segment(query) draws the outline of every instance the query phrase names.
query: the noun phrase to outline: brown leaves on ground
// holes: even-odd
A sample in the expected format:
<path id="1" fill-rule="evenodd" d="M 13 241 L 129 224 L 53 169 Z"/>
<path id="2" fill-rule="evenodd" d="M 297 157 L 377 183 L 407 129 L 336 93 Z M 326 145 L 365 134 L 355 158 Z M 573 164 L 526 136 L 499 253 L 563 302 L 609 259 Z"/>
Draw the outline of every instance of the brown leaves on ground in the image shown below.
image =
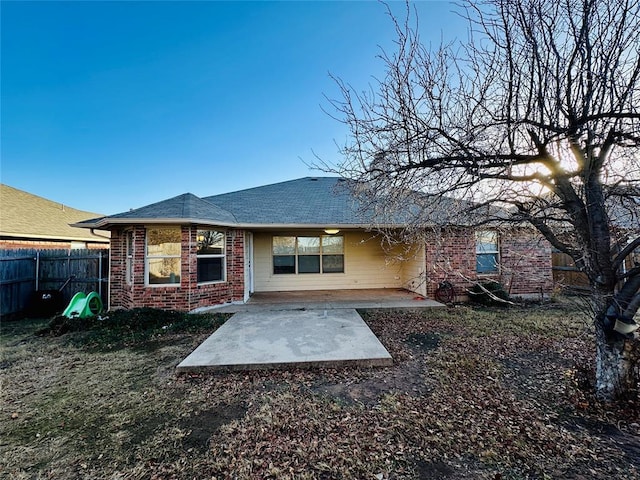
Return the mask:
<path id="1" fill-rule="evenodd" d="M 99 358 L 62 342 L 46 345 L 38 338 L 8 342 L 9 354 L 29 365 L 41 364 L 36 357 L 53 353 L 57 357 L 47 369 L 23 371 L 16 360 L 4 369 L 2 416 L 10 419 L 2 428 L 2 473 L 17 478 L 82 478 L 353 479 L 401 479 L 640 478 L 640 449 L 637 400 L 606 407 L 594 401 L 588 389 L 592 367 L 593 340 L 583 317 L 566 306 L 496 310 L 459 307 L 447 310 L 366 312 L 362 315 L 395 359 L 392 368 L 296 370 L 174 376 L 172 369 L 203 337 L 175 336 L 175 344 L 150 352 L 117 352 L 101 354 Z M 87 375 L 92 376 L 90 395 L 82 387 Z M 11 379 L 20 378 L 19 389 Z"/>

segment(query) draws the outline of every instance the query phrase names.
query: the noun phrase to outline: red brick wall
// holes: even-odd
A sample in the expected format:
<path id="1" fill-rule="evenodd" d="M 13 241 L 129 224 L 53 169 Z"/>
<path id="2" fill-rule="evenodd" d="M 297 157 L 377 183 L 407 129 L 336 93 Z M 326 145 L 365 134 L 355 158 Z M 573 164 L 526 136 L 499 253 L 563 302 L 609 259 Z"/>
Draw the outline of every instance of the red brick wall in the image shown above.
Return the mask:
<path id="1" fill-rule="evenodd" d="M 466 295 L 466 291 L 477 281 L 486 280 L 496 280 L 502 283 L 511 295 L 529 295 L 550 294 L 552 289 L 552 261 L 550 245 L 536 233 L 529 229 L 499 230 L 500 264 L 499 273 L 491 275 L 477 275 L 476 270 L 476 246 L 474 229 L 448 228 L 428 233 L 426 241 L 427 295 L 432 297 L 440 282 L 446 279 L 453 283 L 459 300 Z"/>
<path id="2" fill-rule="evenodd" d="M 500 280 L 511 295 L 550 294 L 553 286 L 552 263 L 552 253 L 550 244 L 535 232 L 529 229 L 514 229 L 500 232 L 500 245 L 501 273 Z"/>
<path id="3" fill-rule="evenodd" d="M 448 228 L 437 231 L 432 231 L 427 234 L 425 249 L 426 256 L 427 296 L 433 296 L 440 282 L 446 279 L 454 284 L 456 292 L 459 297 L 466 295 L 466 291 L 476 278 L 475 235 L 473 230 L 461 228 Z"/>
<path id="4" fill-rule="evenodd" d="M 111 308 L 122 308 L 147 307 L 185 311 L 189 311 L 197 308 L 235 301 L 242 301 L 244 294 L 244 232 L 240 230 L 228 230 L 226 237 L 226 281 L 213 284 L 197 285 L 197 255 L 196 226 L 181 226 L 182 244 L 180 286 L 145 286 L 145 241 L 146 229 L 142 226 L 135 226 L 133 230 L 134 236 L 133 285 L 128 285 L 126 279 L 126 229 L 112 230 L 111 269 Z"/>

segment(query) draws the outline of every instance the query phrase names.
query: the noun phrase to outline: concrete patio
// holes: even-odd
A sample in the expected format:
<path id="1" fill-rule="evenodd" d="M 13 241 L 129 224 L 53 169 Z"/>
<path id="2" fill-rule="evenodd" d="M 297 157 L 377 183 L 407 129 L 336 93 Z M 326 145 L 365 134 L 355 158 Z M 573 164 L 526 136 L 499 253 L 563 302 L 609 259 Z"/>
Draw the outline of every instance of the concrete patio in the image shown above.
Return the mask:
<path id="1" fill-rule="evenodd" d="M 179 372 L 210 370 L 242 370 L 300 366 L 304 367 L 357 365 L 362 366 L 383 366 L 392 364 L 391 356 L 354 309 L 332 309 L 325 310 L 241 312 L 234 315 L 176 367 Z"/>
<path id="2" fill-rule="evenodd" d="M 254 293 L 246 304 L 230 304 L 200 309 L 199 312 L 213 310 L 223 313 L 232 313 L 271 310 L 331 309 L 340 308 L 365 309 L 392 308 L 424 308 L 445 307 L 440 303 L 403 289 L 390 288 L 390 289 L 321 290 L 307 291 L 265 292 Z"/>
<path id="3" fill-rule="evenodd" d="M 247 304 L 227 305 L 215 308 L 215 312 L 234 313 L 232 317 L 208 338 L 177 366 L 177 372 L 190 372 L 208 370 L 243 370 L 291 367 L 385 366 L 393 363 L 392 358 L 355 309 L 405 309 L 445 307 L 439 303 L 400 289 L 363 290 L 259 293 L 253 295 Z"/>

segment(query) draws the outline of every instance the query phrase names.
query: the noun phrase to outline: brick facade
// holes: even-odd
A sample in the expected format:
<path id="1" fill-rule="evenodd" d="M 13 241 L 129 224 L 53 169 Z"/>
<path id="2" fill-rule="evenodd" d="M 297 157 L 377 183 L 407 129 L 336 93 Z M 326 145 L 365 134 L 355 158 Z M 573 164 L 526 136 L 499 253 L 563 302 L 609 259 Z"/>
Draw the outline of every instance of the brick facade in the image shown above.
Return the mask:
<path id="1" fill-rule="evenodd" d="M 531 229 L 513 229 L 501 232 L 500 249 L 501 264 L 500 269 L 500 280 L 505 287 L 506 291 L 515 296 L 524 295 L 547 295 L 551 293 L 553 286 L 552 263 L 552 252 L 551 245 L 538 234 Z"/>
<path id="2" fill-rule="evenodd" d="M 464 299 L 466 292 L 475 282 L 485 280 L 496 280 L 503 284 L 507 292 L 514 296 L 524 296 L 550 294 L 553 288 L 551 245 L 531 229 L 519 228 L 499 231 L 499 272 L 495 274 L 477 274 L 476 269 L 476 243 L 474 229 L 452 227 L 438 231 L 432 231 L 427 236 L 425 245 L 427 281 L 427 295 L 433 297 L 440 281 L 447 280 L 453 283 L 459 300 Z"/>
<path id="3" fill-rule="evenodd" d="M 475 241 L 474 230 L 454 227 L 435 231 L 431 231 L 427 234 L 425 247 L 427 288 L 427 296 L 433 297 L 440 282 L 448 279 L 454 286 L 458 297 L 463 297 L 465 292 L 477 278 L 476 270 Z"/>
<path id="4" fill-rule="evenodd" d="M 181 225 L 181 273 L 179 286 L 146 286 L 145 266 L 146 227 L 140 226 L 113 229 L 111 235 L 110 308 L 122 308 L 147 307 L 185 311 L 231 302 L 240 302 L 244 300 L 245 250 L 245 231 L 240 229 L 226 230 L 226 279 L 222 282 L 199 285 L 197 281 L 197 226 Z M 551 249 L 549 244 L 529 229 L 500 230 L 499 235 L 499 252 L 500 266 L 498 274 L 482 275 L 476 274 L 476 242 L 474 229 L 454 227 L 428 233 L 425 240 L 426 288 L 427 296 L 433 297 L 440 281 L 449 280 L 454 284 L 459 300 L 465 299 L 467 290 L 478 280 L 499 280 L 511 295 L 519 296 L 549 294 L 553 287 Z M 127 234 L 132 235 L 132 282 L 127 277 Z"/>
<path id="5" fill-rule="evenodd" d="M 226 235 L 226 279 L 222 282 L 199 285 L 197 281 L 197 226 L 181 226 L 181 273 L 179 286 L 146 286 L 145 269 L 145 255 L 146 227 L 136 226 L 126 229 L 122 228 L 112 230 L 111 245 L 111 268 L 110 277 L 111 289 L 110 308 L 123 308 L 146 307 L 184 311 L 190 311 L 197 308 L 230 302 L 242 301 L 244 296 L 244 230 L 227 230 Z M 132 231 L 133 241 L 133 283 L 127 280 L 127 233 Z"/>

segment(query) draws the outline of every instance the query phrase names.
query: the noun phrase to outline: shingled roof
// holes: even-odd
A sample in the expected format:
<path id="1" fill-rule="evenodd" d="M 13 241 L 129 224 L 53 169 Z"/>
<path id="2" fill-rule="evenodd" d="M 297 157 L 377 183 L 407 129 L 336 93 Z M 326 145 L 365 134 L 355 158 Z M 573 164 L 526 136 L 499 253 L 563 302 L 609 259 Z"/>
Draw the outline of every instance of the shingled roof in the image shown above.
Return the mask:
<path id="1" fill-rule="evenodd" d="M 109 243 L 109 232 L 102 232 L 98 235 L 84 229 L 70 226 L 83 220 L 96 217 L 96 213 L 78 210 L 61 204 L 0 183 L 0 236 L 4 238 L 50 240 L 75 241 L 102 243 Z"/>
<path id="2" fill-rule="evenodd" d="M 185 221 L 190 222 L 216 223 L 233 224 L 238 222 L 232 213 L 213 204 L 190 193 L 186 193 L 181 195 L 162 201 L 136 209 L 103 218 L 111 220 L 119 220 L 119 219 L 140 221 L 141 220 L 148 221 L 161 220 L 170 220 L 172 223 Z"/>
<path id="3" fill-rule="evenodd" d="M 307 177 L 299 179 L 208 197 L 204 199 L 233 213 L 240 224 L 297 225 L 360 225 L 364 223 L 358 209 L 358 204 L 343 183 L 348 181 L 335 177 Z"/>
<path id="4" fill-rule="evenodd" d="M 103 228 L 118 224 L 167 223 L 191 223 L 196 224 L 245 227 L 296 226 L 336 226 L 340 227 L 357 226 L 364 226 L 369 223 L 362 218 L 356 200 L 342 184 L 347 181 L 337 177 L 306 177 L 294 180 L 201 198 L 189 193 L 126 212 L 78 223 L 78 226 Z"/>

